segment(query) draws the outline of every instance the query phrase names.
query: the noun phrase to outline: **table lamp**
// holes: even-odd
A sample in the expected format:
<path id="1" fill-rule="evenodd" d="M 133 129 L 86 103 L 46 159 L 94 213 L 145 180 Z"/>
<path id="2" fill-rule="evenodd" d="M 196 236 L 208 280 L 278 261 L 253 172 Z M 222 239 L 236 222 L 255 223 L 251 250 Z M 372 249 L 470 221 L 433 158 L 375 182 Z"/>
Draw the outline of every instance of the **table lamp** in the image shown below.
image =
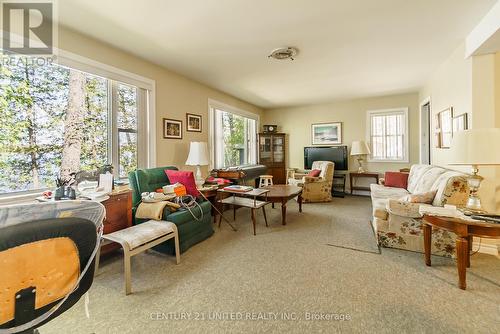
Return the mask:
<path id="1" fill-rule="evenodd" d="M 449 165 L 465 165 L 472 166 L 472 174 L 468 178 L 468 182 L 470 189 L 470 194 L 466 205 L 466 209 L 473 212 L 480 212 L 484 211 L 482 207 L 480 199 L 477 193 L 483 178 L 478 174 L 479 170 L 479 166 L 496 166 L 500 165 L 500 128 L 487 128 L 485 129 L 472 129 L 458 132 L 454 134 L 451 145 L 452 161 Z"/>
<path id="2" fill-rule="evenodd" d="M 359 167 L 358 168 L 358 173 L 364 173 L 365 171 L 362 166 L 363 160 L 363 156 L 366 155 L 370 154 L 371 152 L 367 144 L 363 141 L 353 141 L 351 145 L 351 151 L 350 155 L 352 156 L 356 156 L 356 158 L 358 162 Z"/>
<path id="3" fill-rule="evenodd" d="M 189 154 L 187 160 L 185 164 L 189 166 L 196 166 L 195 182 L 199 189 L 204 183 L 204 179 L 202 178 L 200 166 L 204 166 L 209 165 L 208 151 L 207 142 L 190 142 L 190 149 Z"/>

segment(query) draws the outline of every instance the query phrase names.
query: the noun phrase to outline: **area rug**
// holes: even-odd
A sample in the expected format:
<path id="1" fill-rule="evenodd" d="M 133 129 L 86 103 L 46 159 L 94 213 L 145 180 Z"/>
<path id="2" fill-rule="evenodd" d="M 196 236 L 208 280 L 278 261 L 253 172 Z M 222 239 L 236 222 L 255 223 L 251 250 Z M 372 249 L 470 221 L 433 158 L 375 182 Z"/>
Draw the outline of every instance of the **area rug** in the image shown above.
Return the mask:
<path id="1" fill-rule="evenodd" d="M 370 221 L 366 219 L 366 212 L 363 211 L 371 210 L 371 208 L 364 208 L 361 213 L 358 206 L 357 210 L 352 210 L 350 215 L 343 215 L 334 213 L 328 228 L 327 245 L 337 247 L 363 252 L 380 254 L 380 249 L 378 245 L 374 230 Z"/>

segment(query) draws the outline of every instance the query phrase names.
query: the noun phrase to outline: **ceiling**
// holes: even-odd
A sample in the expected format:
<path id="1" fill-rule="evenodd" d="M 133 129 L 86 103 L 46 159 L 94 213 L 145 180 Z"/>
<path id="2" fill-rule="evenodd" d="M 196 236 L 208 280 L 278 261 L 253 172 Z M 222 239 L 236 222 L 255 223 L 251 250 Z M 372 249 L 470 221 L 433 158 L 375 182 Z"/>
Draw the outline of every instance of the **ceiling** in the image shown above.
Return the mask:
<path id="1" fill-rule="evenodd" d="M 389 0 L 132 0 L 59 0 L 59 18 L 61 24 L 157 64 L 264 108 L 268 108 L 317 103 L 343 99 L 417 91 L 429 76 L 460 44 L 466 36 L 494 4 L 497 0 L 425 0 L 411 1 Z M 280 61 L 266 58 L 272 50 L 284 46 L 296 46 L 300 52 L 294 61 Z"/>

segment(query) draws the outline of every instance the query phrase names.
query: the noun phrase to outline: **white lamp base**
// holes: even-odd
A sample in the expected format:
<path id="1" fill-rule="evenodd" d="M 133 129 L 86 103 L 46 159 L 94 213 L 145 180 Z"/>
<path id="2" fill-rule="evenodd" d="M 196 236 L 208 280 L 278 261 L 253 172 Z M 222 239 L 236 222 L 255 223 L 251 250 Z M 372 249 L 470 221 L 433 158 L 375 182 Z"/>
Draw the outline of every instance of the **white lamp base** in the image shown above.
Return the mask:
<path id="1" fill-rule="evenodd" d="M 363 159 L 362 157 L 358 157 L 357 159 L 359 167 L 358 168 L 358 173 L 365 173 L 365 171 L 363 167 Z"/>
<path id="2" fill-rule="evenodd" d="M 205 182 L 205 181 L 202 177 L 200 165 L 197 165 L 196 168 L 195 179 L 195 183 L 197 187 L 198 188 L 202 188 L 202 186 Z"/>

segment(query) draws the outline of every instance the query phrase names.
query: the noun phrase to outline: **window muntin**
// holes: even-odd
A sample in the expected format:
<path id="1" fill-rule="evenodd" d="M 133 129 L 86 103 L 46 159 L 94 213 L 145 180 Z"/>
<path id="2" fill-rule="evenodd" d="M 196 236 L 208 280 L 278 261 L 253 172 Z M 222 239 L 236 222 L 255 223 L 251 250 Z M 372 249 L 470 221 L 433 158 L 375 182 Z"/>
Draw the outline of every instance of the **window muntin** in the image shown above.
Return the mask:
<path id="1" fill-rule="evenodd" d="M 215 156 L 214 167 L 221 168 L 246 165 L 255 164 L 257 160 L 256 131 L 257 133 L 257 120 L 252 118 L 246 117 L 239 114 L 224 110 L 220 108 L 213 108 L 214 120 L 214 146 Z"/>
<path id="2" fill-rule="evenodd" d="M 372 111 L 368 111 L 368 121 L 369 127 L 368 140 L 370 144 L 371 153 L 370 158 L 371 161 L 383 161 L 404 162 L 408 162 L 408 113 L 406 108 L 401 109 Z"/>
<path id="3" fill-rule="evenodd" d="M 22 191 L 30 191 L 54 187 L 56 178 L 60 171 L 64 142 L 64 131 L 70 91 L 70 72 L 76 70 L 54 64 L 39 66 L 35 63 L 17 61 L 2 63 L 0 75 L 0 112 L 2 121 L 0 123 L 0 195 Z M 108 163 L 114 164 L 116 176 L 125 177 L 128 171 L 137 167 L 138 111 L 137 94 L 138 88 L 120 83 L 85 72 L 77 72 L 84 74 L 84 93 L 83 114 L 78 121 L 82 130 L 79 170 L 91 170 Z M 118 135 L 113 137 L 112 127 L 119 124 Z M 112 147 L 118 147 L 116 158 L 111 153 Z"/>

